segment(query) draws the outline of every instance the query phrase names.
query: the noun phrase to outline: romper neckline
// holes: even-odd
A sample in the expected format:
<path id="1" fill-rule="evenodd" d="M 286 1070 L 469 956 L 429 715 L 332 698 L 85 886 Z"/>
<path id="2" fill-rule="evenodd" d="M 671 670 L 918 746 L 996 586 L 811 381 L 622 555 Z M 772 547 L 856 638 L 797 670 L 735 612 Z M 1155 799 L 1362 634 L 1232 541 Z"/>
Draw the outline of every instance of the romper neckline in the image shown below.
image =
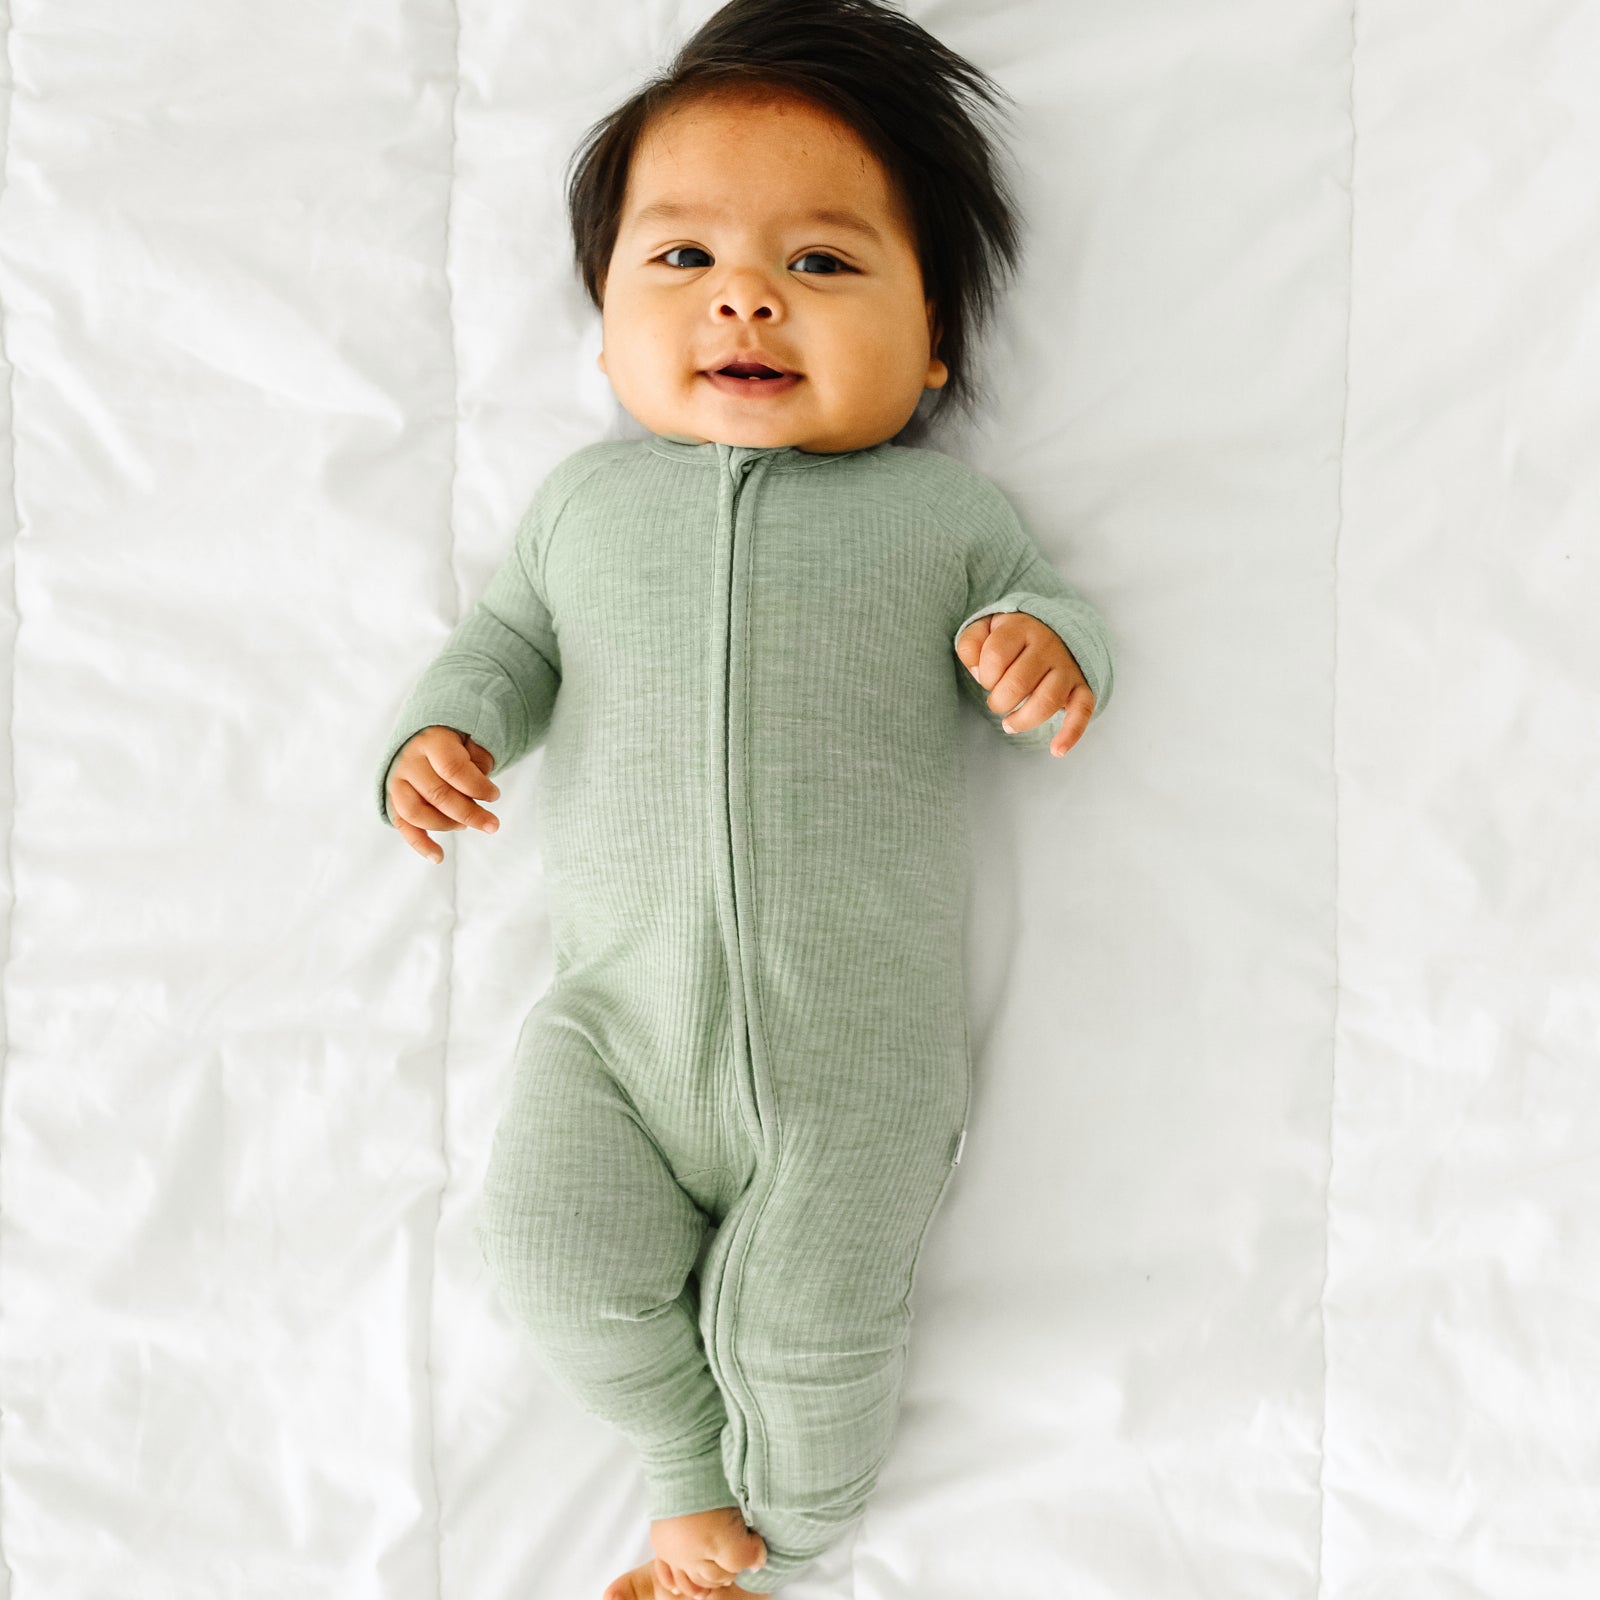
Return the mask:
<path id="1" fill-rule="evenodd" d="M 682 437 L 652 433 L 646 442 L 652 451 L 667 458 L 700 463 L 707 466 L 736 466 L 765 459 L 768 471 L 795 471 L 881 450 L 887 442 L 840 452 L 810 452 L 793 445 L 777 446 L 754 446 L 732 445 L 716 441 L 694 443 Z"/>

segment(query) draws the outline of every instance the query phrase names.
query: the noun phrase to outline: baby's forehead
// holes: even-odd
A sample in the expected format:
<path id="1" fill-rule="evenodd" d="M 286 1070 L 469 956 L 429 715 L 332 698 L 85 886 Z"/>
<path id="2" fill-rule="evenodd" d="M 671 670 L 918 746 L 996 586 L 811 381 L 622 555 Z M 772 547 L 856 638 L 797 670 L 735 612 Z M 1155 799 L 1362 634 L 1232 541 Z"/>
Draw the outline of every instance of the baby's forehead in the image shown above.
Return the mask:
<path id="1" fill-rule="evenodd" d="M 874 221 L 870 208 L 851 205 L 818 203 L 815 196 L 808 198 L 803 190 L 790 195 L 743 202 L 736 196 L 727 202 L 703 200 L 671 190 L 654 199 L 645 191 L 639 195 L 628 219 L 635 228 L 684 225 L 690 226 L 707 221 L 726 223 L 737 220 L 760 222 L 768 221 L 799 226 L 819 224 L 878 245 L 885 243 L 885 220 L 881 215 Z"/>
<path id="2" fill-rule="evenodd" d="M 908 226 L 911 214 L 891 167 L 847 120 L 809 98 L 796 94 L 707 93 L 659 112 L 642 126 L 630 154 L 623 210 L 625 221 L 643 212 L 643 220 L 670 220 L 668 208 L 698 206 L 709 216 L 720 206 L 735 205 L 742 213 L 795 211 L 797 221 L 812 220 L 818 212 L 852 213 L 867 224 Z"/>

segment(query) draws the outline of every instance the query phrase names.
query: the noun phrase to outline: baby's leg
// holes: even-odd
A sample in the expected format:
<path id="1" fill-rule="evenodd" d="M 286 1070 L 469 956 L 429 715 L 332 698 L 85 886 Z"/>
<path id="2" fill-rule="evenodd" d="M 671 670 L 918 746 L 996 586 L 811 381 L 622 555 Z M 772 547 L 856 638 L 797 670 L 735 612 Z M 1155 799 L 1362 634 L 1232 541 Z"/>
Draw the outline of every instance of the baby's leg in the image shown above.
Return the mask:
<path id="1" fill-rule="evenodd" d="M 707 1220 L 681 1188 L 586 1035 L 552 1008 L 536 1009 L 521 1034 L 510 1101 L 495 1134 L 476 1233 L 501 1294 L 555 1381 L 587 1410 L 618 1428 L 634 1443 L 643 1464 L 652 1520 L 736 1504 L 723 1468 L 720 1442 L 726 1411 L 700 1345 L 692 1270 Z"/>
<path id="2" fill-rule="evenodd" d="M 765 1594 L 782 1586 L 845 1535 L 861 1515 L 891 1444 L 907 1357 L 914 1273 L 923 1242 L 951 1175 L 959 1131 L 931 1092 L 922 1108 L 857 1108 L 856 1115 L 807 1120 L 792 1095 L 777 1169 L 759 1176 L 723 1222 L 702 1273 L 702 1332 L 730 1413 L 732 1463 L 742 1512 L 767 1545 L 767 1565 L 737 1578 L 742 1591 Z"/>

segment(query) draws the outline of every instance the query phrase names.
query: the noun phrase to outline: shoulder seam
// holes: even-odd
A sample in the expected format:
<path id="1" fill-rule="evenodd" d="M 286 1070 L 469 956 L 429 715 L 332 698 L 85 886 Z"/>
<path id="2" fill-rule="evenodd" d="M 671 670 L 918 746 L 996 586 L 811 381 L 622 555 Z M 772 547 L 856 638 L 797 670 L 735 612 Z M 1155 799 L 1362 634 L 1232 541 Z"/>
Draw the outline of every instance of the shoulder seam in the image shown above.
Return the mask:
<path id="1" fill-rule="evenodd" d="M 538 568 L 535 585 L 542 599 L 547 595 L 545 577 L 547 552 L 563 513 L 577 491 L 614 458 L 608 447 L 618 444 L 626 445 L 629 441 L 597 441 L 570 454 L 552 468 L 536 493 L 534 504 L 539 506 L 545 492 L 559 493 L 559 500 L 535 519 L 536 526 L 541 521 L 544 525 L 543 536 L 535 541 Z M 573 480 L 563 486 L 556 480 L 569 474 Z"/>
<path id="2" fill-rule="evenodd" d="M 948 465 L 949 475 L 961 491 L 970 492 L 975 479 L 998 492 L 998 486 L 964 463 L 942 452 L 928 450 L 919 452 L 937 458 Z M 949 507 L 949 500 L 941 492 L 941 486 L 933 481 L 934 474 L 919 473 L 925 513 L 937 523 L 949 526 L 945 512 Z M 955 531 L 963 536 L 962 557 L 964 564 L 971 559 L 971 529 L 958 527 Z M 959 501 L 955 509 L 959 516 L 960 505 Z"/>

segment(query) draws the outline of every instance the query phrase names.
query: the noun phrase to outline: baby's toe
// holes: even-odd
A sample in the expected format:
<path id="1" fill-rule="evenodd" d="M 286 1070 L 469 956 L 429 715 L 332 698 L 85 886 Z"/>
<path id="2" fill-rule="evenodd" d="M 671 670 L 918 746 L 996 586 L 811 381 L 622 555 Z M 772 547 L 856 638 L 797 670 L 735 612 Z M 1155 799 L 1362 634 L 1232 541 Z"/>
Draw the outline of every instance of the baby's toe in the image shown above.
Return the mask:
<path id="1" fill-rule="evenodd" d="M 658 1585 L 665 1594 L 682 1597 L 682 1600 L 713 1600 L 714 1591 L 698 1582 L 685 1571 L 672 1567 L 657 1557 L 655 1564 L 656 1580 Z"/>
<path id="2" fill-rule="evenodd" d="M 602 1600 L 650 1600 L 658 1591 L 654 1582 L 651 1564 L 647 1563 L 619 1577 L 605 1590 Z"/>

